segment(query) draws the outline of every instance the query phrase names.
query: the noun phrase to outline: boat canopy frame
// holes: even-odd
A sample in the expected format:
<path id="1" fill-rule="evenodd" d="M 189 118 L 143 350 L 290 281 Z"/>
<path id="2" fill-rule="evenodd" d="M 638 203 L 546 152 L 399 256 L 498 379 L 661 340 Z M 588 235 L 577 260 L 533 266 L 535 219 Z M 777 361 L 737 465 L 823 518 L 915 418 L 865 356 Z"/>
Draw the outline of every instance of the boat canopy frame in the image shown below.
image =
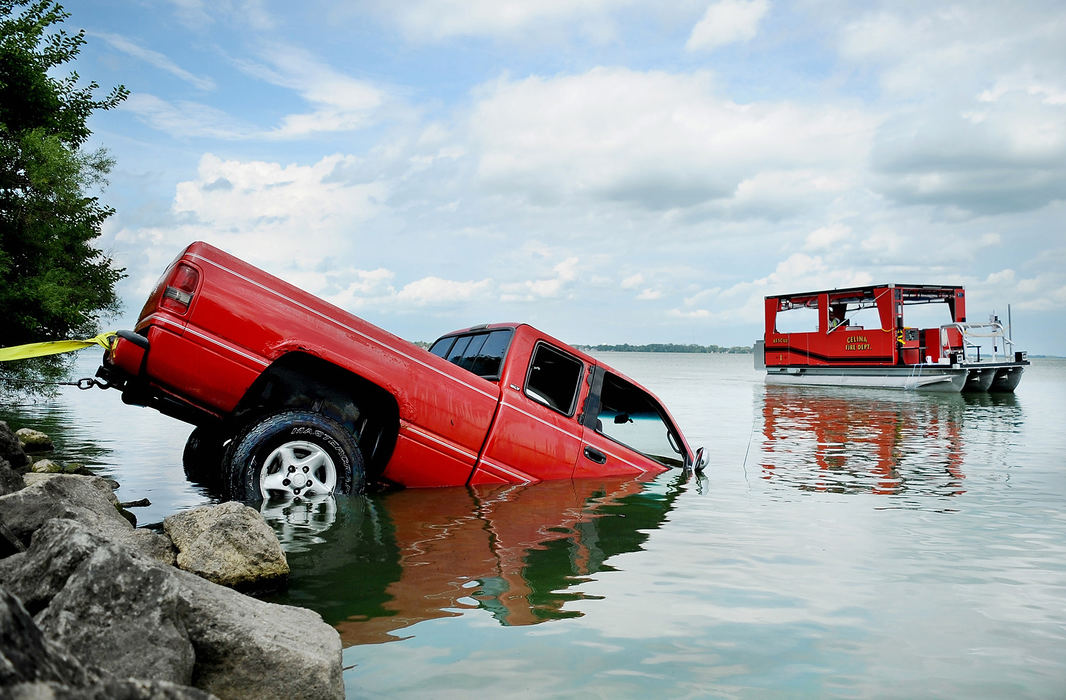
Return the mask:
<path id="1" fill-rule="evenodd" d="M 825 333 L 831 332 L 844 320 L 847 312 L 876 307 L 879 312 L 882 330 L 903 330 L 903 306 L 921 304 L 944 303 L 948 305 L 953 325 L 966 323 L 965 292 L 963 285 L 882 284 L 837 289 L 765 296 L 765 333 L 776 333 L 776 317 L 779 312 L 800 308 L 817 309 L 819 316 L 819 329 Z"/>

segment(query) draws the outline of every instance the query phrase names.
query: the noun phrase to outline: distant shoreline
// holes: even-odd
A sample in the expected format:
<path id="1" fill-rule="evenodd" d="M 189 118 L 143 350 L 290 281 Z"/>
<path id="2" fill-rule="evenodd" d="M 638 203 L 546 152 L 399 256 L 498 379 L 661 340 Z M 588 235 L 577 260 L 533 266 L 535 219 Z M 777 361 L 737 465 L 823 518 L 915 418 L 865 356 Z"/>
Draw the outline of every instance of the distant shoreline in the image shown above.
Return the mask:
<path id="1" fill-rule="evenodd" d="M 598 345 L 572 344 L 573 347 L 584 352 L 593 351 L 620 352 L 686 353 L 691 354 L 752 354 L 753 350 L 752 346 L 740 346 L 726 347 L 714 345 L 678 344 L 654 343 L 656 344 L 636 345 L 627 344 L 611 345 L 604 344 Z M 433 344 L 427 341 L 412 341 L 415 345 L 428 350 Z"/>
<path id="2" fill-rule="evenodd" d="M 751 354 L 754 349 L 750 346 L 738 346 L 726 347 L 714 345 L 680 344 L 659 343 L 640 345 L 632 345 L 627 343 L 616 345 L 573 345 L 578 349 L 584 351 L 637 352 L 666 353 L 715 354 Z"/>

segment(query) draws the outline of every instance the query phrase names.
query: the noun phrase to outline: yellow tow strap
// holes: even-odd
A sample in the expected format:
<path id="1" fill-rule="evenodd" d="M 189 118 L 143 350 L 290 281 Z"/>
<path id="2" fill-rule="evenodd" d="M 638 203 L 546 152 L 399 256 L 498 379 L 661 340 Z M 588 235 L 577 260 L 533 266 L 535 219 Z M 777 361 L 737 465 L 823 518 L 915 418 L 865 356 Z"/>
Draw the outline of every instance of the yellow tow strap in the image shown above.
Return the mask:
<path id="1" fill-rule="evenodd" d="M 98 345 L 106 349 L 111 349 L 111 340 L 117 333 L 112 331 L 99 334 L 93 338 L 85 340 L 70 340 L 34 343 L 0 349 L 0 362 L 16 360 L 77 351 L 94 345 Z"/>

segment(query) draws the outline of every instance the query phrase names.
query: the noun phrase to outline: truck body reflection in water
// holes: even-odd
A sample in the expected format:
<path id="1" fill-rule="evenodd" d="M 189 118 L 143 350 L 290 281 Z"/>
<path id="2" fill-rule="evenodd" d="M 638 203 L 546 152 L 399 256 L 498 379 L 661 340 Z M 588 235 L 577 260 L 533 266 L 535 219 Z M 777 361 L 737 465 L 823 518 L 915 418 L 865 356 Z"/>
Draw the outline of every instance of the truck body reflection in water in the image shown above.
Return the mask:
<path id="1" fill-rule="evenodd" d="M 640 550 L 650 531 L 661 526 L 679 491 L 681 480 L 676 474 L 647 483 L 637 479 L 611 478 L 566 480 L 519 486 L 464 487 L 401 491 L 313 503 L 299 502 L 264 507 L 262 511 L 282 540 L 293 572 L 288 591 L 278 601 L 313 608 L 339 630 L 345 646 L 392 641 L 404 638 L 404 629 L 423 621 L 462 614 L 479 609 L 489 612 L 502 625 L 525 625 L 582 615 L 579 611 L 566 609 L 566 603 L 586 597 L 573 589 L 593 573 L 611 569 L 605 561 L 615 554 Z"/>
<path id="2" fill-rule="evenodd" d="M 890 495 L 955 496 L 965 492 L 963 424 L 968 412 L 982 407 L 963 396 L 890 395 L 854 392 L 826 391 L 810 388 L 767 387 L 762 412 L 761 478 L 804 490 L 846 493 L 868 493 Z M 1013 403 L 1013 396 L 1003 400 Z"/>

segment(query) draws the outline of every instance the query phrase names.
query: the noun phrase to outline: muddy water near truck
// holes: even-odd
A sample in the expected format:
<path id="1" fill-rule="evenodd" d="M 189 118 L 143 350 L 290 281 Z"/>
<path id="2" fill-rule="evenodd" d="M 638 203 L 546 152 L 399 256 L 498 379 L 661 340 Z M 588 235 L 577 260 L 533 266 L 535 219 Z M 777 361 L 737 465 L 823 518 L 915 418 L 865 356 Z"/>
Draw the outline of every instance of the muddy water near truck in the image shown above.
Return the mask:
<path id="1" fill-rule="evenodd" d="M 617 478 L 478 489 L 412 490 L 322 502 L 268 505 L 264 510 L 286 548 L 294 573 L 281 601 L 313 608 L 338 629 L 344 641 L 345 682 L 350 697 L 460 697 L 489 690 L 494 696 L 695 697 L 1063 697 L 1066 685 L 1066 360 L 1035 359 L 1016 395 L 933 395 L 865 389 L 838 390 L 765 386 L 747 356 L 611 353 L 606 361 L 653 390 L 668 405 L 692 444 L 707 446 L 711 463 L 701 479 L 668 473 L 646 483 Z M 143 524 L 209 501 L 212 493 L 186 480 L 179 460 L 189 428 L 150 410 L 121 405 L 117 393 L 69 389 L 52 402 L 0 409 L 9 426 L 34 426 L 54 435 L 59 459 L 83 462 L 121 482 L 120 499 L 150 498 L 153 506 L 137 511 Z M 84 374 L 91 374 L 95 352 L 78 359 Z M 283 661 L 263 674 L 285 672 Z"/>

